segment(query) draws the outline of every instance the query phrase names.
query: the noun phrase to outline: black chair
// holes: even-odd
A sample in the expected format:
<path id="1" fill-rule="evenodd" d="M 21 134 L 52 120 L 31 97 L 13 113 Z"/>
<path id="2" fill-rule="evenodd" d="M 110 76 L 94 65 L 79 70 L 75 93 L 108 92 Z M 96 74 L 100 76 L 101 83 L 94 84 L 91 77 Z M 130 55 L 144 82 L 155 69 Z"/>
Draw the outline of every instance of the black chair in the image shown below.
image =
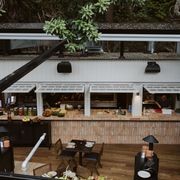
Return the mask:
<path id="1" fill-rule="evenodd" d="M 80 165 L 78 165 L 76 169 L 76 173 L 77 177 L 85 179 L 88 179 L 89 176 L 91 176 L 91 171 L 87 168 Z"/>
<path id="2" fill-rule="evenodd" d="M 69 170 L 73 172 L 76 172 L 77 168 L 77 166 L 78 166 L 76 161 L 72 161 L 68 162 L 66 161 L 62 161 L 64 162 L 61 162 L 58 166 L 56 170 L 58 176 L 63 176 L 63 173 L 67 170 Z"/>
<path id="3" fill-rule="evenodd" d="M 102 168 L 101 160 L 102 154 L 103 156 L 104 147 L 104 143 L 102 143 L 101 147 L 99 151 L 100 152 L 93 152 L 93 151 L 89 153 L 85 153 L 83 157 L 83 159 L 85 166 L 89 168 L 91 170 L 91 174 L 93 174 L 93 172 L 96 172 L 97 176 L 98 174 L 99 176 L 98 167 Z"/>
<path id="4" fill-rule="evenodd" d="M 59 157 L 68 162 L 69 164 L 70 162 L 71 161 L 75 161 L 75 158 L 74 160 L 76 153 L 77 152 L 67 150 L 63 148 L 63 145 L 61 139 L 59 138 L 56 142 L 54 146 L 54 149 L 57 155 L 57 159 Z"/>
<path id="5" fill-rule="evenodd" d="M 61 162 L 58 166 L 56 170 L 57 174 L 57 176 L 63 176 L 63 174 L 66 170 L 68 165 L 63 162 Z"/>
<path id="6" fill-rule="evenodd" d="M 34 169 L 33 170 L 33 175 L 36 176 L 42 176 L 44 174 L 50 172 L 48 171 L 52 171 L 52 168 L 51 163 L 49 163 L 44 165 L 43 165 Z"/>

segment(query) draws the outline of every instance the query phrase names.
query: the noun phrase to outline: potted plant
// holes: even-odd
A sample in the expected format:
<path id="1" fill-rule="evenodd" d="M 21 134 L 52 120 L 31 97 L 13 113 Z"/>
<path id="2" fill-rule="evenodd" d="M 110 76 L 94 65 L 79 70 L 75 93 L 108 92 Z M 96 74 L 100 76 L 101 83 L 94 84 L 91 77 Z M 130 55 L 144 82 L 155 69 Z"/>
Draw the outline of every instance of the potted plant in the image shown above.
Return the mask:
<path id="1" fill-rule="evenodd" d="M 45 24 L 43 28 L 46 33 L 53 35 L 59 36 L 59 38 L 67 40 L 67 44 L 65 46 L 66 50 L 72 53 L 80 50 L 84 50 L 86 42 L 91 41 L 95 42 L 98 40 L 100 33 L 98 32 L 98 28 L 95 22 L 94 23 L 94 18 L 97 14 L 101 14 L 105 13 L 110 5 L 111 4 L 116 2 L 116 0 L 97 0 L 97 2 L 95 3 L 89 3 L 81 7 L 82 8 L 78 11 L 79 17 L 70 21 L 68 21 L 59 17 L 58 18 L 54 18 L 49 21 L 45 21 Z"/>

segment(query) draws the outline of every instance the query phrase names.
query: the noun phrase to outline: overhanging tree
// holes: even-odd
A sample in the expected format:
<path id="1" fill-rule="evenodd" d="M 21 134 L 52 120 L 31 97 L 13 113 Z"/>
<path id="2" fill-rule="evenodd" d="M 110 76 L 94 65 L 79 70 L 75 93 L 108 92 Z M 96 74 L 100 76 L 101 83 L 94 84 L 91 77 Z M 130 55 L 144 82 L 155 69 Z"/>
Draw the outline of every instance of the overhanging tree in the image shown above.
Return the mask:
<path id="1" fill-rule="evenodd" d="M 63 39 L 67 39 L 67 43 L 64 47 L 70 52 L 75 52 L 84 48 L 87 41 L 94 41 L 96 42 L 99 37 L 100 33 L 99 34 L 97 26 L 93 19 L 99 14 L 104 14 L 107 10 L 111 4 L 116 2 L 116 0 L 99 0 L 95 3 L 87 3 L 86 5 L 82 6 L 78 13 L 78 18 L 76 19 L 71 20 L 67 20 L 60 18 L 61 17 L 51 19 L 50 21 L 46 21 L 43 29 L 46 33 L 58 36 Z"/>
<path id="2" fill-rule="evenodd" d="M 176 0 L 176 2 L 174 8 L 174 14 L 178 16 L 180 16 L 180 0 Z"/>

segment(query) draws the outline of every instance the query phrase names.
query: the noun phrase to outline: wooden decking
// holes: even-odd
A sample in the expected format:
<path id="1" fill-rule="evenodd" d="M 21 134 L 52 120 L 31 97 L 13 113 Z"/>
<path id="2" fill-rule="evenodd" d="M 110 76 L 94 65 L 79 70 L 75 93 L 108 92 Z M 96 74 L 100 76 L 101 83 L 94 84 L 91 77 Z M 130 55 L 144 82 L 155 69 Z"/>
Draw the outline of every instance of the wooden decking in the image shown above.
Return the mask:
<path id="1" fill-rule="evenodd" d="M 99 170 L 100 174 L 108 177 L 108 180 L 132 180 L 134 172 L 134 157 L 138 151 L 140 151 L 142 145 L 136 145 L 114 144 L 106 144 L 104 149 L 104 153 L 102 158 L 102 162 L 103 168 Z M 155 144 L 154 149 L 155 152 L 158 156 L 160 161 L 159 168 L 159 180 L 180 180 L 180 145 L 165 145 Z M 55 169 L 61 161 L 60 159 L 57 159 L 52 147 L 50 150 L 47 148 L 39 148 L 36 152 L 33 157 L 30 161 L 40 163 L 52 163 L 53 169 Z M 28 154 L 32 148 L 16 147 L 14 150 L 14 157 L 16 161 L 23 161 Z"/>

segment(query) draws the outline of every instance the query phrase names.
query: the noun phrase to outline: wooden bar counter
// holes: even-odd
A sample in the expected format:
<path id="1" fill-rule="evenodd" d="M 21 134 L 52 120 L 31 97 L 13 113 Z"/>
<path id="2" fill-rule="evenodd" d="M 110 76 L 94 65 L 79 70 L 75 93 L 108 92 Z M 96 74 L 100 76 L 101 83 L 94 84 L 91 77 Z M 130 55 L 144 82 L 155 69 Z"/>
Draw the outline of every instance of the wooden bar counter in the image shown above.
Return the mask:
<path id="1" fill-rule="evenodd" d="M 154 135 L 158 139 L 160 144 L 180 144 L 180 114 L 172 113 L 172 115 L 164 115 L 161 113 L 156 113 L 150 112 L 145 115 L 138 117 L 133 117 L 130 113 L 126 112 L 126 115 L 115 114 L 115 110 L 107 109 L 91 109 L 91 116 L 85 118 L 83 110 L 75 110 L 67 111 L 67 114 L 63 117 L 52 116 L 48 117 L 39 116 L 38 118 L 42 121 L 51 121 L 51 133 L 52 143 L 55 143 L 59 136 L 65 144 L 72 139 L 84 139 L 93 140 L 97 143 L 102 143 L 102 142 L 112 144 L 116 143 L 119 144 L 143 144 L 142 138 L 150 134 Z M 23 116 L 14 116 L 11 120 L 21 120 Z M 8 120 L 5 115 L 0 117 L 0 121 Z"/>

